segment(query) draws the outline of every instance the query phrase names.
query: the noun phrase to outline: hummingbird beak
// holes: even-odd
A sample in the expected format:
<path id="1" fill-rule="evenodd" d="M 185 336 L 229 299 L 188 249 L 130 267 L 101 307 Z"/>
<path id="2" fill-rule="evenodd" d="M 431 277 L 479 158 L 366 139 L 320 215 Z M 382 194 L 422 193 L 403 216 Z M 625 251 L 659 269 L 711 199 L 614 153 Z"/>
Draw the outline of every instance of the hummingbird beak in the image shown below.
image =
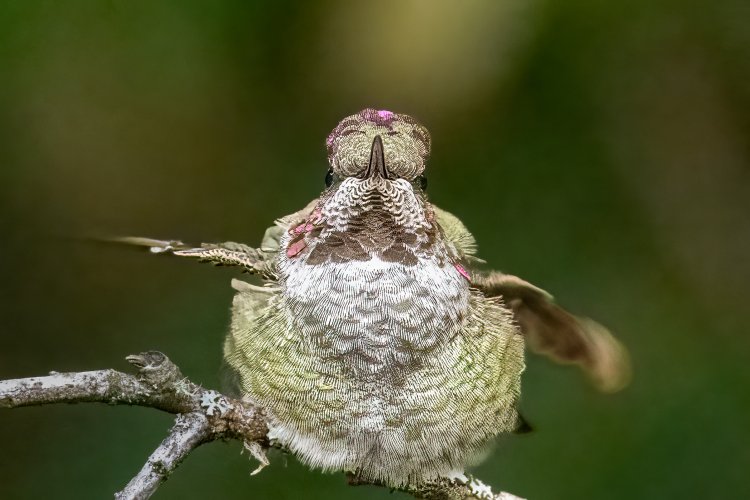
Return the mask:
<path id="1" fill-rule="evenodd" d="M 384 179 L 388 179 L 388 172 L 385 163 L 382 139 L 380 135 L 376 135 L 374 139 L 372 145 L 369 163 L 364 175 L 364 179 L 372 177 L 379 176 Z"/>

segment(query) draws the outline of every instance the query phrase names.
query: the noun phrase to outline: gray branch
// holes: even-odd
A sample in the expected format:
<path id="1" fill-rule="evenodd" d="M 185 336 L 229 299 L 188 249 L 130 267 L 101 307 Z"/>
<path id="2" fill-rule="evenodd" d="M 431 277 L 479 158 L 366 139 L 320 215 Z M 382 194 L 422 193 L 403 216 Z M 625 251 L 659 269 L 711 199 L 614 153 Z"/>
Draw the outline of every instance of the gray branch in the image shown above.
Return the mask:
<path id="1" fill-rule="evenodd" d="M 210 430 L 207 417 L 196 413 L 178 415 L 174 426 L 169 434 L 149 458 L 139 473 L 128 483 L 124 489 L 115 495 L 116 500 L 135 499 L 147 499 L 155 492 L 161 482 L 165 481 L 171 473 L 187 455 L 209 438 Z"/>
<path id="2" fill-rule="evenodd" d="M 175 423 L 169 434 L 151 455 L 139 473 L 114 497 L 118 500 L 139 500 L 149 498 L 176 468 L 183 459 L 201 444 L 220 439 L 235 439 L 241 441 L 250 454 L 260 462 L 257 472 L 269 463 L 264 452 L 269 446 L 267 421 L 263 409 L 240 400 L 203 388 L 184 377 L 176 365 L 160 352 L 152 351 L 126 357 L 128 361 L 139 369 L 137 375 L 110 370 L 70 373 L 51 373 L 47 376 L 0 381 L 0 408 L 11 408 L 58 403 L 76 403 L 93 402 L 151 407 L 177 415 Z M 512 500 L 520 498 L 508 493 L 493 494 L 488 486 L 473 478 L 464 476 L 405 487 L 400 490 L 418 498 L 448 500 L 471 499 Z M 348 482 L 353 485 L 368 484 L 351 475 Z"/>

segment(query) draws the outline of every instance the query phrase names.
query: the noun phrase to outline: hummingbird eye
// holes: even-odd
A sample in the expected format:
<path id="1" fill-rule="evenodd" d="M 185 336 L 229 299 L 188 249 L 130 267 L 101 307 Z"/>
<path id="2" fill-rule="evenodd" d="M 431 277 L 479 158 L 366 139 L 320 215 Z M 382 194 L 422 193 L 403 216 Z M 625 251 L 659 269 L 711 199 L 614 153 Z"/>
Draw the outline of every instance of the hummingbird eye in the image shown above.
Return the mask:
<path id="1" fill-rule="evenodd" d="M 330 187 L 333 183 L 334 179 L 334 174 L 333 169 L 329 169 L 325 177 L 325 183 L 326 187 Z"/>

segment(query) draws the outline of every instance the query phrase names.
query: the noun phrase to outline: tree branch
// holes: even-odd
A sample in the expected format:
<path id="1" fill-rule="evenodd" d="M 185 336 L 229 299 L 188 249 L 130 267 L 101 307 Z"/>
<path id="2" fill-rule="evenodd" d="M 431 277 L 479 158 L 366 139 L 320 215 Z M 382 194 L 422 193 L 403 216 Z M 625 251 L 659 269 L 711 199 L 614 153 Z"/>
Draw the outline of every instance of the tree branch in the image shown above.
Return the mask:
<path id="1" fill-rule="evenodd" d="M 114 495 L 117 500 L 136 499 L 140 500 L 149 498 L 156 490 L 160 483 L 164 481 L 186 456 L 208 439 L 210 432 L 208 421 L 206 417 L 195 413 L 178 415 L 174 426 L 167 437 L 152 454 L 142 469 L 126 486 L 123 490 Z"/>
<path id="2" fill-rule="evenodd" d="M 58 403 L 77 403 L 92 402 L 146 406 L 177 415 L 175 423 L 169 434 L 151 455 L 139 473 L 115 496 L 117 500 L 137 500 L 149 498 L 185 457 L 201 444 L 220 439 L 238 439 L 260 464 L 256 473 L 269 463 L 264 452 L 269 446 L 267 421 L 263 409 L 234 398 L 203 388 L 184 377 L 177 366 L 160 352 L 150 351 L 125 358 L 138 369 L 138 375 L 133 375 L 110 369 L 75 373 L 51 373 L 47 376 L 0 381 L 0 408 L 13 408 Z M 409 486 L 400 489 L 418 498 L 448 500 L 470 499 L 511 500 L 519 498 L 507 493 L 493 494 L 488 486 L 471 477 L 460 477 Z M 355 476 L 349 476 L 350 485 L 371 484 L 359 481 Z"/>

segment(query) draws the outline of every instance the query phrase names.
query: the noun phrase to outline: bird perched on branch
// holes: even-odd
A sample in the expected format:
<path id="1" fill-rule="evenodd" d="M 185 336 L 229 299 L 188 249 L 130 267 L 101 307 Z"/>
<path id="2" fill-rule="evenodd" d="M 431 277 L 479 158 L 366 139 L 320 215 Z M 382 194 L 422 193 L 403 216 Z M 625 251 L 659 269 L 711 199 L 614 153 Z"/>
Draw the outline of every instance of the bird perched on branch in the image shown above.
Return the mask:
<path id="1" fill-rule="evenodd" d="M 181 242 L 128 237 L 118 241 L 149 247 L 153 253 L 166 253 L 239 268 L 262 277 L 262 285 L 235 280 L 231 328 L 224 345 L 224 357 L 237 376 L 242 397 L 268 411 L 269 439 L 317 469 L 351 472 L 360 479 L 396 487 L 462 474 L 482 453 L 497 434 L 517 431 L 525 425 L 517 410 L 525 346 L 561 362 L 579 364 L 602 390 L 615 391 L 626 385 L 629 373 L 626 352 L 604 327 L 590 320 L 572 315 L 554 303 L 550 294 L 517 277 L 493 271 L 478 272 L 475 239 L 459 219 L 427 201 L 425 169 L 431 142 L 428 131 L 411 117 L 383 110 L 366 109 L 341 121 L 326 140 L 329 165 L 323 193 L 300 211 L 279 219 L 267 230 L 259 249 L 232 242 L 189 246 Z"/>

